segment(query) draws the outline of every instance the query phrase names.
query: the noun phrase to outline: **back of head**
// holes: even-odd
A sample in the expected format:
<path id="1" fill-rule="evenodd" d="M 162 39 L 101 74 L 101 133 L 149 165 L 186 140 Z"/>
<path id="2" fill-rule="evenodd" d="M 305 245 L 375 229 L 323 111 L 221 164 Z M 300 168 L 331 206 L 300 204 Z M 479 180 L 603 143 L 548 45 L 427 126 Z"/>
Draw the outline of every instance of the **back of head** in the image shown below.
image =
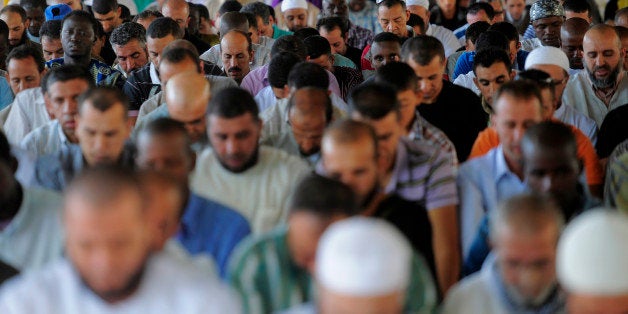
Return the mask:
<path id="1" fill-rule="evenodd" d="M 19 5 L 26 10 L 32 9 L 34 8 L 38 8 L 42 9 L 43 12 L 47 6 L 47 4 L 45 0 L 21 0 L 20 2 L 19 0 Z"/>
<path id="2" fill-rule="evenodd" d="M 239 13 L 244 14 L 247 19 L 248 23 L 249 29 L 253 28 L 254 30 L 258 30 L 259 26 L 258 25 L 256 16 L 254 14 L 247 12 L 241 12 Z"/>
<path id="3" fill-rule="evenodd" d="M 526 80 L 530 82 L 535 83 L 540 90 L 544 90 L 548 89 L 554 96 L 554 89 L 555 85 L 550 75 L 546 72 L 539 70 L 533 69 L 528 70 L 517 72 L 516 80 Z"/>
<path id="4" fill-rule="evenodd" d="M 197 67 L 198 73 L 201 73 L 200 61 L 198 53 L 195 48 L 192 44 L 185 40 L 176 40 L 168 44 L 164 49 L 162 53 L 160 62 L 163 63 L 178 64 L 186 60 L 193 62 Z"/>
<path id="5" fill-rule="evenodd" d="M 8 39 L 9 31 L 8 25 L 4 21 L 0 19 L 0 39 L 4 39 L 5 41 Z"/>
<path id="6" fill-rule="evenodd" d="M 467 15 L 471 14 L 472 15 L 476 15 L 483 11 L 484 12 L 485 12 L 490 21 L 494 19 L 495 13 L 493 8 L 489 3 L 483 2 L 477 2 L 470 5 L 467 10 Z"/>
<path id="7" fill-rule="evenodd" d="M 247 4 L 240 9 L 240 12 L 246 13 L 250 13 L 257 17 L 261 17 L 263 24 L 268 24 L 270 15 L 269 9 L 267 5 L 262 2 L 252 2 Z"/>
<path id="8" fill-rule="evenodd" d="M 290 118 L 301 115 L 307 115 L 317 111 L 317 113 L 324 112 L 325 114 L 325 122 L 328 123 L 332 120 L 333 112 L 333 106 L 327 90 L 314 87 L 304 87 L 295 91 L 290 98 L 287 107 L 287 111 Z M 305 103 L 297 101 L 297 94 L 302 92 L 306 92 L 309 100 Z M 322 98 L 322 102 L 318 102 L 319 99 Z"/>
<path id="9" fill-rule="evenodd" d="M 626 7 L 619 10 L 615 13 L 614 21 L 617 26 L 623 19 L 626 23 L 628 20 L 628 7 Z"/>
<path id="10" fill-rule="evenodd" d="M 326 32 L 330 32 L 336 29 L 339 29 L 343 38 L 348 30 L 348 24 L 344 21 L 342 17 L 334 16 L 330 17 L 325 17 L 318 20 L 316 27 L 317 31 L 325 30 Z"/>
<path id="11" fill-rule="evenodd" d="M 305 39 L 304 43 L 307 48 L 308 55 L 310 59 L 316 59 L 324 55 L 331 56 L 331 47 L 328 41 L 324 37 L 316 35 L 317 36 L 311 36 Z"/>
<path id="12" fill-rule="evenodd" d="M 278 54 L 282 52 L 289 52 L 294 54 L 299 57 L 301 61 L 306 60 L 307 54 L 307 49 L 305 45 L 302 40 L 297 37 L 293 35 L 287 35 L 276 39 L 272 46 L 270 54 L 271 58 Z"/>
<path id="13" fill-rule="evenodd" d="M 183 38 L 184 34 L 184 30 L 181 29 L 175 20 L 167 17 L 161 17 L 154 20 L 149 26 L 146 32 L 146 36 L 152 38 L 163 38 L 171 34 L 175 39 L 179 39 Z"/>
<path id="14" fill-rule="evenodd" d="M 85 107 L 88 101 L 92 107 L 101 112 L 105 112 L 117 105 L 122 106 L 124 118 L 126 120 L 128 116 L 129 101 L 127 96 L 118 88 L 112 87 L 99 86 L 90 89 L 81 95 L 78 100 L 79 106 L 79 116 L 83 113 Z"/>
<path id="15" fill-rule="evenodd" d="M 141 170 L 137 175 L 140 187 L 144 194 L 147 201 L 146 208 L 149 215 L 157 215 L 162 216 L 167 221 L 160 221 L 160 229 L 167 227 L 174 229 L 178 227 L 188 199 L 189 191 L 187 184 L 177 180 L 172 180 L 172 177 L 162 172 L 151 170 Z M 150 212 L 159 210 L 166 211 L 161 213 L 152 213 Z M 164 240 L 172 236 L 168 235 Z"/>
<path id="16" fill-rule="evenodd" d="M 497 22 L 490 26 L 488 30 L 493 31 L 495 31 L 503 34 L 510 41 L 519 41 L 519 36 L 518 32 L 516 28 L 513 24 L 503 21 L 505 22 Z"/>
<path id="17" fill-rule="evenodd" d="M 47 71 L 41 82 L 42 92 L 44 94 L 48 93 L 49 89 L 54 83 L 61 82 L 66 82 L 72 80 L 78 79 L 83 81 L 87 83 L 89 87 L 94 87 L 94 82 L 92 77 L 88 70 L 84 67 L 76 65 L 63 65 L 58 67 L 53 68 Z"/>
<path id="18" fill-rule="evenodd" d="M 242 8 L 242 4 L 239 2 L 235 0 L 230 0 L 223 2 L 223 3 L 219 8 L 218 12 L 221 16 L 221 17 L 225 14 L 231 12 L 239 12 Z"/>
<path id="19" fill-rule="evenodd" d="M 542 98 L 539 89 L 536 84 L 526 81 L 519 80 L 517 81 L 511 81 L 504 84 L 500 87 L 493 98 L 494 99 L 493 106 L 496 114 L 499 113 L 500 106 L 501 102 L 500 99 L 506 96 L 512 97 L 517 100 L 517 104 L 523 101 L 527 101 L 533 99 L 537 101 L 539 105 L 539 111 L 541 111 Z"/>
<path id="20" fill-rule="evenodd" d="M 320 35 L 319 31 L 317 29 L 310 27 L 304 27 L 294 31 L 293 35 L 297 37 L 302 40 L 304 40 L 309 37 L 311 36 L 315 36 Z"/>
<path id="21" fill-rule="evenodd" d="M 288 83 L 288 77 L 289 73 L 293 67 L 295 65 L 301 61 L 299 57 L 292 53 L 288 52 L 281 52 L 273 57 L 270 62 L 268 66 L 268 80 L 271 86 L 275 88 L 284 88 Z"/>
<path id="22" fill-rule="evenodd" d="M 377 136 L 374 129 L 367 123 L 350 119 L 341 119 L 333 122 L 326 128 L 323 137 L 323 141 L 326 141 L 338 144 L 352 144 L 360 141 L 364 138 L 369 139 L 373 146 L 373 150 L 377 155 Z M 323 154 L 324 152 L 324 146 L 323 144 Z"/>
<path id="23" fill-rule="evenodd" d="M 412 60 L 420 65 L 428 65 L 434 58 L 439 57 L 441 62 L 445 60 L 445 55 L 444 48 L 441 42 L 433 36 L 421 35 L 406 40 L 401 49 L 402 60 L 405 62 Z"/>
<path id="24" fill-rule="evenodd" d="M 495 31 L 491 31 L 489 30 L 479 35 L 475 45 L 477 50 L 479 50 L 490 47 L 494 47 L 505 51 L 509 51 L 510 47 L 509 42 L 505 35 L 499 32 Z"/>
<path id="25" fill-rule="evenodd" d="M 521 143 L 521 148 L 524 156 L 530 154 L 535 151 L 550 151 L 556 149 L 565 149 L 569 150 L 570 154 L 574 159 L 578 159 L 578 146 L 573 131 L 566 125 L 562 123 L 549 121 L 545 121 L 534 125 L 527 129 Z"/>
<path id="26" fill-rule="evenodd" d="M 210 97 L 210 85 L 206 78 L 201 73 L 187 72 L 179 73 L 171 77 L 166 84 L 164 94 L 165 100 L 169 110 L 176 110 L 193 111 L 202 109 L 196 106 L 202 106 L 206 107 Z"/>
<path id="27" fill-rule="evenodd" d="M 384 220 L 362 217 L 352 217 L 332 224 L 325 232 L 320 240 L 316 257 L 316 276 L 318 283 L 326 292 L 321 298 L 331 297 L 329 294 L 357 297 L 374 297 L 395 294 L 405 291 L 409 283 L 411 272 L 412 249 L 406 238 L 392 225 Z M 327 300 L 321 299 L 321 305 L 325 305 Z"/>
<path id="28" fill-rule="evenodd" d="M 98 166 L 88 167 L 81 171 L 71 182 L 65 190 L 66 201 L 71 198 L 76 197 L 95 205 L 101 210 L 116 208 L 115 203 L 124 195 L 134 194 L 137 199 L 143 200 L 139 182 L 134 172 L 126 168 L 114 165 L 96 165 Z M 141 207 L 137 208 L 139 214 L 143 214 L 143 202 Z M 106 206 L 110 204 L 114 206 Z M 66 206 L 66 209 L 70 208 Z"/>
<path id="29" fill-rule="evenodd" d="M 306 212 L 314 214 L 324 219 L 331 219 L 339 215 L 344 216 L 352 216 L 358 214 L 359 210 L 354 193 L 349 187 L 339 181 L 330 179 L 317 174 L 310 174 L 302 179 L 293 190 L 290 200 L 289 207 L 291 213 L 300 212 Z"/>
<path id="30" fill-rule="evenodd" d="M 421 31 L 420 34 L 425 34 L 425 21 L 419 16 L 413 13 L 410 13 L 410 17 L 409 17 L 407 22 L 406 23 L 407 26 L 413 27 L 418 26 Z"/>
<path id="31" fill-rule="evenodd" d="M 564 10 L 567 11 L 578 13 L 583 13 L 588 12 L 590 17 L 591 15 L 591 9 L 587 1 L 573 0 L 565 0 L 563 3 Z"/>
<path id="32" fill-rule="evenodd" d="M 155 19 L 164 17 L 162 13 L 158 11 L 154 10 L 145 10 L 135 15 L 132 21 L 134 22 L 138 22 L 140 20 L 155 18 Z"/>
<path id="33" fill-rule="evenodd" d="M 11 60 L 22 60 L 30 58 L 34 61 L 37 66 L 38 72 L 42 73 L 45 68 L 45 61 L 43 57 L 41 49 L 36 48 L 35 46 L 29 45 L 21 45 L 11 50 L 7 56 L 5 61 L 7 70 L 8 70 L 9 66 L 8 66 Z"/>
<path id="34" fill-rule="evenodd" d="M 127 22 L 122 24 L 113 30 L 109 39 L 111 45 L 123 46 L 127 44 L 132 40 L 137 40 L 141 46 L 145 47 L 146 39 L 146 31 L 142 25 L 138 23 L 132 22 Z"/>
<path id="35" fill-rule="evenodd" d="M 180 122 L 170 118 L 162 117 L 164 118 L 158 118 L 149 122 L 143 127 L 139 130 L 137 138 L 138 148 L 141 147 L 140 143 L 142 143 L 144 139 L 153 137 L 168 136 L 176 135 L 181 137 L 187 145 L 184 146 L 189 150 L 189 154 L 193 154 L 190 148 L 192 143 L 185 128 L 184 124 Z"/>
<path id="36" fill-rule="evenodd" d="M 237 87 L 228 87 L 213 95 L 209 103 L 207 115 L 210 116 L 216 116 L 221 118 L 232 119 L 250 113 L 254 120 L 259 120 L 259 109 L 253 97 L 248 91 Z"/>
<path id="37" fill-rule="evenodd" d="M 95 36 L 97 36 L 101 33 L 104 33 L 102 26 L 94 16 L 89 13 L 85 11 L 78 10 L 74 10 L 65 16 L 62 21 L 62 25 L 66 23 L 67 20 L 79 21 L 89 23 L 92 27 Z"/>
<path id="38" fill-rule="evenodd" d="M 535 194 L 521 194 L 509 198 L 500 203 L 490 220 L 490 235 L 493 242 L 497 243 L 500 237 L 506 230 L 510 233 L 521 237 L 534 236 L 549 226 L 552 226 L 556 231 L 556 241 L 564 225 L 564 219 L 561 211 L 554 201 L 550 198 Z"/>
<path id="39" fill-rule="evenodd" d="M 390 62 L 378 68 L 374 77 L 374 82 L 378 84 L 388 84 L 393 86 L 397 91 L 397 92 L 409 90 L 415 90 L 417 87 L 418 79 L 413 69 L 408 64 L 401 62 Z"/>
<path id="40" fill-rule="evenodd" d="M 394 88 L 388 84 L 368 83 L 364 83 L 353 89 L 348 100 L 348 103 L 353 112 L 357 113 L 364 118 L 374 120 L 378 120 L 383 118 L 392 112 L 399 113 L 399 104 L 397 100 L 397 94 Z"/>
<path id="41" fill-rule="evenodd" d="M 387 32 L 383 32 L 378 34 L 373 37 L 373 43 L 394 42 L 399 43 L 399 45 L 401 45 L 401 41 L 400 37 L 393 33 Z"/>
<path id="42" fill-rule="evenodd" d="M 246 33 L 250 32 L 249 31 L 249 23 L 247 18 L 245 14 L 237 11 L 232 12 L 227 12 L 221 15 L 220 24 L 220 33 L 222 37 L 230 31 L 235 29 L 240 30 Z"/>
<path id="43" fill-rule="evenodd" d="M 493 47 L 482 49 L 476 52 L 473 63 L 473 70 L 475 74 L 478 67 L 489 68 L 496 63 L 503 63 L 507 70 L 511 69 L 511 63 L 510 58 L 507 52 L 502 49 L 497 48 Z"/>
<path id="44" fill-rule="evenodd" d="M 628 247 L 624 241 L 628 236 L 628 217 L 615 209 L 606 209 L 598 208 L 586 212 L 575 218 L 566 228 L 558 245 L 557 260 L 557 274 L 560 283 L 569 293 L 603 297 L 621 297 L 626 298 L 628 294 Z"/>
<path id="45" fill-rule="evenodd" d="M 92 3 L 92 7 L 91 7 L 93 12 L 103 15 L 105 15 L 111 12 L 115 13 L 118 7 L 118 3 L 117 0 L 93 0 Z"/>
<path id="46" fill-rule="evenodd" d="M 586 33 L 590 26 L 589 22 L 581 18 L 573 18 L 567 19 L 564 23 L 561 28 L 561 37 L 564 37 L 569 34 L 569 35 L 581 37 Z"/>
<path id="47" fill-rule="evenodd" d="M 47 37 L 51 39 L 60 39 L 61 35 L 62 21 L 58 20 L 48 20 L 50 21 L 45 21 L 42 25 L 39 32 L 39 36 L 42 37 Z M 2 33 L 1 29 L 0 33 Z"/>
<path id="48" fill-rule="evenodd" d="M 491 25 L 487 22 L 483 21 L 479 21 L 470 25 L 469 26 L 465 32 L 465 36 L 466 40 L 470 41 L 475 45 L 480 34 L 481 34 L 487 31 Z"/>
<path id="49" fill-rule="evenodd" d="M 327 90 L 329 86 L 329 77 L 326 71 L 320 66 L 316 64 L 308 62 L 300 62 L 291 69 L 288 76 L 288 83 L 289 87 L 298 89 L 304 87 L 315 87 Z"/>

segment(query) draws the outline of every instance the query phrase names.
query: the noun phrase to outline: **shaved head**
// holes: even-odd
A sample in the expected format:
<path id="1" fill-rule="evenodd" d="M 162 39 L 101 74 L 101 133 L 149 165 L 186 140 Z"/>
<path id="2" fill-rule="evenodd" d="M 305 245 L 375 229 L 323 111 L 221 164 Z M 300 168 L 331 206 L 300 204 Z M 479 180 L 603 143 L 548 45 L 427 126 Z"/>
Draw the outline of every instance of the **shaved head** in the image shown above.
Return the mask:
<path id="1" fill-rule="evenodd" d="M 319 152 L 324 129 L 331 119 L 332 109 L 332 105 L 326 90 L 307 87 L 295 91 L 290 100 L 288 108 L 291 129 L 300 151 L 303 156 L 309 156 Z"/>
<path id="2" fill-rule="evenodd" d="M 210 98 L 210 87 L 209 83 L 203 75 L 195 72 L 188 71 L 175 75 L 168 80 L 165 87 L 165 101 L 171 118 L 184 124 L 192 142 L 194 143 L 204 138 L 205 131 L 205 116 Z"/>

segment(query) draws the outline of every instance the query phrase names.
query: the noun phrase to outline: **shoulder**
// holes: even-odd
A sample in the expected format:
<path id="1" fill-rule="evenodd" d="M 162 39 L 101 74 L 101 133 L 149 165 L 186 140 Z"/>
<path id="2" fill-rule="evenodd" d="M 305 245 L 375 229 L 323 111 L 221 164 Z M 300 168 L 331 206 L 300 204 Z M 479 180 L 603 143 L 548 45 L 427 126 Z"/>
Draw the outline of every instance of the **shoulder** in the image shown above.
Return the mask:
<path id="1" fill-rule="evenodd" d="M 245 217 L 235 210 L 225 205 L 193 193 L 190 198 L 188 206 L 186 210 L 185 214 L 191 213 L 195 213 L 199 215 L 208 216 L 214 216 L 213 220 L 218 219 L 229 220 L 231 223 L 240 221 L 239 222 L 249 225 Z"/>
<path id="2" fill-rule="evenodd" d="M 67 296 L 63 293 L 69 289 L 62 289 L 77 283 L 66 259 L 49 265 L 43 269 L 36 271 L 24 273 L 4 283 L 0 292 L 0 310 L 6 311 L 13 313 L 55 312 L 49 306 L 56 304 L 61 300 L 67 301 Z M 37 302 L 30 302 L 35 294 L 37 297 Z"/>
<path id="3" fill-rule="evenodd" d="M 479 272 L 464 279 L 457 284 L 449 291 L 448 295 L 443 304 L 443 313 L 484 312 L 489 307 L 488 302 L 492 298 L 488 290 L 487 284 Z"/>
<path id="4" fill-rule="evenodd" d="M 461 164 L 458 175 L 460 177 L 473 177 L 480 176 L 484 173 L 495 164 L 495 159 L 497 152 L 497 148 L 494 148 L 484 155 L 471 159 Z"/>
<path id="5" fill-rule="evenodd" d="M 300 170 L 307 171 L 309 168 L 305 162 L 300 158 L 287 153 L 281 150 L 272 147 L 264 146 L 260 146 L 260 162 L 271 163 L 278 166 L 278 170 L 281 169 L 291 173 L 293 176 L 295 173 L 291 171 Z"/>

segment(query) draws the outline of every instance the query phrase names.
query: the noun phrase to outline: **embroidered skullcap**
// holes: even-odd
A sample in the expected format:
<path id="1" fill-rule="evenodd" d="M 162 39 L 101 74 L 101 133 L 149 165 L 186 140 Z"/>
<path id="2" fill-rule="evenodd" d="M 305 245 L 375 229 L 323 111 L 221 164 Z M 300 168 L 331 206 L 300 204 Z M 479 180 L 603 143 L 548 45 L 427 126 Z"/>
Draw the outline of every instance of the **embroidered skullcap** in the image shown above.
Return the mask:
<path id="1" fill-rule="evenodd" d="M 564 9 L 560 2 L 556 0 L 539 0 L 532 4 L 530 11 L 530 21 L 534 21 L 543 18 L 558 16 L 564 17 L 565 13 Z"/>

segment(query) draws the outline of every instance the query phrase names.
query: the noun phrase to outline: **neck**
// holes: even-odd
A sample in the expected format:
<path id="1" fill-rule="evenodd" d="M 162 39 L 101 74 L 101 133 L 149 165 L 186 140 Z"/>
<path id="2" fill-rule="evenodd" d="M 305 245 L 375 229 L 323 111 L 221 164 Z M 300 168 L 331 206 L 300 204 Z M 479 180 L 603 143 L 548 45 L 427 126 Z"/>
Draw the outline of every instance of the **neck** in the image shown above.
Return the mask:
<path id="1" fill-rule="evenodd" d="M 523 168 L 520 162 L 516 161 L 517 160 L 512 160 L 505 155 L 504 155 L 506 162 L 507 165 L 510 171 L 514 173 L 519 179 L 523 181 Z"/>
<path id="2" fill-rule="evenodd" d="M 377 189 L 374 189 L 369 195 L 365 201 L 364 203 L 362 215 L 367 216 L 373 216 L 377 210 L 378 207 L 381 202 L 385 199 L 386 195 L 386 194 L 380 192 L 379 193 Z"/>
<path id="3" fill-rule="evenodd" d="M 66 55 L 64 56 L 65 64 L 70 64 L 88 67 L 91 61 L 91 54 L 88 54 L 84 56 L 74 57 L 68 56 Z"/>
<path id="4" fill-rule="evenodd" d="M 4 202 L 0 203 L 0 208 L 3 208 L 0 211 L 0 220 L 10 220 L 14 218 L 17 214 L 22 203 L 23 199 L 23 190 L 20 184 L 16 183 L 15 189 L 11 192 L 9 196 Z"/>

